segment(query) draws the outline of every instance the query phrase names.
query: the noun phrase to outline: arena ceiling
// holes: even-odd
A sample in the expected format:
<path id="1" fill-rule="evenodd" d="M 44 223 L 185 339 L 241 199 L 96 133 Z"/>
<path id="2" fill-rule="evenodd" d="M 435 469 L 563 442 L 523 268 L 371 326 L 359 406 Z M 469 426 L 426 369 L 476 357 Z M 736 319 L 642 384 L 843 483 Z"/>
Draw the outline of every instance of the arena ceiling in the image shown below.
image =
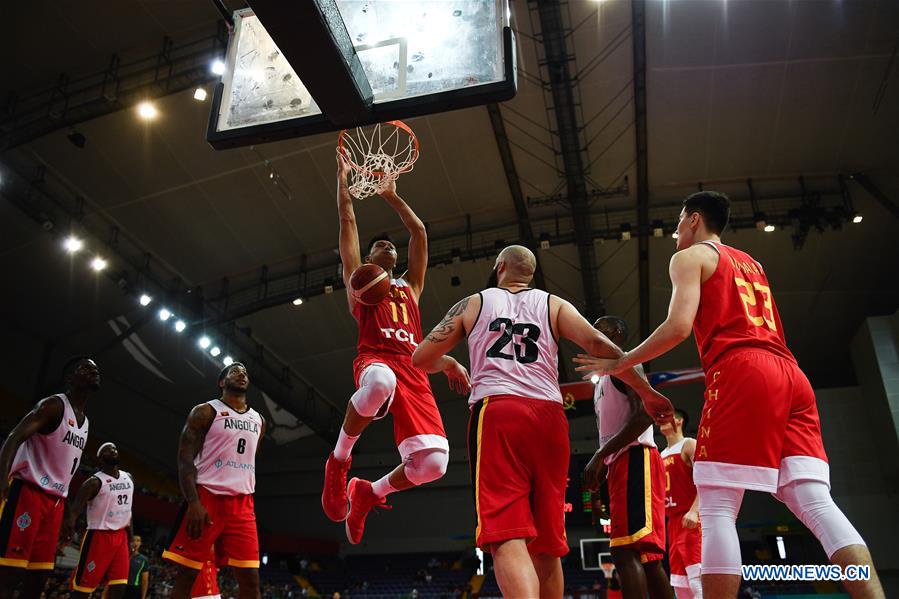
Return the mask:
<path id="1" fill-rule="evenodd" d="M 889 0 L 858 2 L 783 2 L 648 0 L 646 29 L 648 186 L 652 218 L 674 222 L 680 198 L 699 187 L 722 189 L 739 201 L 737 213 L 750 214 L 746 179 L 771 210 L 797 205 L 802 174 L 807 192 L 839 195 L 838 174 L 864 173 L 892 202 L 899 202 L 899 4 Z M 333 134 L 216 152 L 203 140 L 210 104 L 195 101 L 190 90 L 158 98 L 159 118 L 147 124 L 129 108 L 75 125 L 86 141 L 82 149 L 69 142 L 66 126 L 3 153 L 1 169 L 43 167 L 54 189 L 81 196 L 86 217 L 110 221 L 190 286 L 217 293 L 224 279 L 243 281 L 258 278 L 261 269 L 290 272 L 306 260 L 337 266 Z M 41 373 L 44 354 L 50 371 L 72 352 L 104 350 L 101 366 L 110 385 L 101 393 L 100 431 L 113 435 L 124 412 L 131 420 L 157 423 L 131 439 L 132 446 L 161 468 L 174 469 L 174 444 L 187 408 L 214 393 L 210 380 L 219 365 L 197 350 L 190 329 L 180 336 L 153 320 L 126 346 L 114 339 L 146 311 L 108 279 L 96 277 L 15 204 L 0 201 L 0 248 L 7 280 L 0 302 L 8 342 L 3 349 L 7 389 L 30 399 L 53 377 Z M 817 387 L 853 383 L 848 344 L 865 316 L 895 311 L 898 301 L 899 226 L 893 213 L 853 180 L 847 185 L 863 223 L 810 234 L 802 249 L 794 250 L 789 227 L 769 233 L 743 228 L 728 238 L 766 265 L 791 346 Z M 6 72 L 0 95 L 53 86 L 62 71 L 74 76 L 103 69 L 112 54 L 137 58 L 157 51 L 165 35 L 177 42 L 214 34 L 219 18 L 211 2 L 61 2 L 39 0 L 15 5 Z M 600 192 L 592 205 L 594 229 L 637 222 L 631 5 L 625 0 L 584 0 L 564 6 L 577 78 L 576 94 L 588 161 L 587 188 Z M 422 157 L 398 189 L 428 225 L 433 239 L 463 235 L 467 228 L 510 241 L 516 229 L 517 214 L 486 107 L 479 107 L 409 120 L 421 140 Z M 538 23 L 523 0 L 512 1 L 520 71 L 518 96 L 500 107 L 536 236 L 572 228 L 566 205 L 542 200 L 565 192 L 550 95 L 545 91 Z M 287 302 L 239 318 L 237 323 L 341 410 L 351 391 L 355 330 L 342 292 L 308 298 L 300 307 Z M 610 240 L 595 243 L 598 288 L 608 311 L 625 316 L 636 332 L 639 308 L 637 241 Z M 493 263 L 483 259 L 433 266 L 422 301 L 425 330 L 460 297 L 480 288 Z M 571 243 L 538 251 L 549 290 L 585 306 L 578 253 Z M 650 240 L 650 312 L 653 325 L 664 319 L 670 287 L 665 269 L 674 245 L 667 235 Z M 356 203 L 361 238 L 385 230 L 402 234 L 397 217 L 377 198 Z M 453 445 L 462 445 L 467 411 L 438 375 L 433 381 Z M 284 415 L 283 438 L 302 452 L 317 453 L 324 442 Z M 689 342 L 652 366 L 656 369 L 698 366 L 696 351 Z M 389 451 L 393 442 L 386 426 L 366 437 L 362 450 Z M 688 386 L 676 394 L 695 410 L 701 389 Z M 269 417 L 279 397 L 270 390 Z M 273 185 L 269 169 L 275 170 L 282 185 Z"/>

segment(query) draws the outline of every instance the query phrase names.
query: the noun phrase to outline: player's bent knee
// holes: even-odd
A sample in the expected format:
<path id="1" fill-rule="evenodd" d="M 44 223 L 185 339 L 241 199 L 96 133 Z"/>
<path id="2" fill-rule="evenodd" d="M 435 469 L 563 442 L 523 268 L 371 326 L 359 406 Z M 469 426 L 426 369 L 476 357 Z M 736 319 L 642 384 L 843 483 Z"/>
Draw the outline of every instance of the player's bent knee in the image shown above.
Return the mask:
<path id="1" fill-rule="evenodd" d="M 839 550 L 850 545 L 865 545 L 864 540 L 832 499 L 828 485 L 822 481 L 814 480 L 800 480 L 781 487 L 774 496 L 784 502 L 794 515 L 803 522 L 821 543 L 829 559 Z"/>
<path id="2" fill-rule="evenodd" d="M 449 456 L 448 452 L 442 449 L 426 449 L 414 453 L 410 455 L 404 469 L 407 479 L 417 486 L 436 480 L 445 475 L 449 461 Z"/>
<path id="3" fill-rule="evenodd" d="M 357 413 L 361 416 L 368 418 L 375 417 L 384 404 L 389 401 L 395 390 L 397 382 L 395 373 L 385 365 L 377 364 L 372 364 L 364 370 L 361 376 L 359 389 L 351 396 L 351 401 Z"/>

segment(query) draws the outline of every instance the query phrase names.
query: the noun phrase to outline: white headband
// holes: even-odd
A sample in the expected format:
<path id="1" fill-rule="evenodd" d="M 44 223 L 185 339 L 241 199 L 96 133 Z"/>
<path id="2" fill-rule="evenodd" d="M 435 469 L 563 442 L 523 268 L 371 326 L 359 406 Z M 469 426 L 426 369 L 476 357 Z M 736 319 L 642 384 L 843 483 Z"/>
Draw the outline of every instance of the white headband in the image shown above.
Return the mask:
<path id="1" fill-rule="evenodd" d="M 115 444 L 111 442 L 107 442 L 102 444 L 99 448 L 97 452 L 97 457 L 99 457 L 101 452 L 105 447 L 110 446 L 115 447 Z"/>

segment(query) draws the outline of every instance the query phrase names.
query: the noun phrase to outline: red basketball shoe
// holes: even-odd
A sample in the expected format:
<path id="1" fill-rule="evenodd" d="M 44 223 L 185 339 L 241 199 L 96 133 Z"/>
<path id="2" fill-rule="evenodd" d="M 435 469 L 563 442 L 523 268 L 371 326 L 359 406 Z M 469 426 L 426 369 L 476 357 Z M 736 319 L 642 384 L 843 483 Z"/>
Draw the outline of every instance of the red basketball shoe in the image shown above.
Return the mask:
<path id="1" fill-rule="evenodd" d="M 327 517 L 333 521 L 338 522 L 346 520 L 349 514 L 350 506 L 347 491 L 347 476 L 352 460 L 351 456 L 344 462 L 337 460 L 332 451 L 325 465 L 325 473 L 322 497 L 322 507 Z"/>
<path id="2" fill-rule="evenodd" d="M 364 479 L 354 478 L 349 482 L 348 493 L 351 508 L 345 524 L 347 537 L 351 544 L 357 544 L 361 541 L 367 516 L 375 508 L 392 509 L 386 502 L 386 498 L 380 498 L 375 495 L 372 489 L 372 483 Z"/>

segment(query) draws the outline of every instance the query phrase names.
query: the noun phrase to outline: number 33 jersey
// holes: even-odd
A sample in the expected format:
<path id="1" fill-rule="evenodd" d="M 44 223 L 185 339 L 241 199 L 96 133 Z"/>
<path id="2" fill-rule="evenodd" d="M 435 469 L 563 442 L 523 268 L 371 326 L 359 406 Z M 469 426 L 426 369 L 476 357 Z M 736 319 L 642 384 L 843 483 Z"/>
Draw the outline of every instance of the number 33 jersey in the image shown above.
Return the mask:
<path id="1" fill-rule="evenodd" d="M 502 288 L 491 288 L 480 292 L 481 309 L 468 338 L 471 371 L 470 375 L 472 388 L 469 403 L 473 404 L 487 396 L 508 395 L 563 403 L 558 381 L 558 346 L 553 333 L 549 310 L 549 294 L 542 290 L 526 289 L 514 293 Z"/>
<path id="2" fill-rule="evenodd" d="M 197 484 L 204 487 L 214 495 L 227 495 L 252 494 L 255 490 L 255 460 L 256 450 L 262 429 L 262 418 L 254 409 L 248 408 L 246 412 L 240 413 L 218 399 L 207 402 L 216 412 L 214 419 L 207 433 L 201 450 L 194 461 L 197 471 Z"/>
<path id="3" fill-rule="evenodd" d="M 787 347 L 780 319 L 765 272 L 761 265 L 746 253 L 720 243 L 702 241 L 719 253 L 718 265 L 711 277 L 702 284 L 700 301 L 693 328 L 703 367 L 706 372 L 726 353 L 735 349 L 760 349 L 795 362 L 795 358 Z"/>

